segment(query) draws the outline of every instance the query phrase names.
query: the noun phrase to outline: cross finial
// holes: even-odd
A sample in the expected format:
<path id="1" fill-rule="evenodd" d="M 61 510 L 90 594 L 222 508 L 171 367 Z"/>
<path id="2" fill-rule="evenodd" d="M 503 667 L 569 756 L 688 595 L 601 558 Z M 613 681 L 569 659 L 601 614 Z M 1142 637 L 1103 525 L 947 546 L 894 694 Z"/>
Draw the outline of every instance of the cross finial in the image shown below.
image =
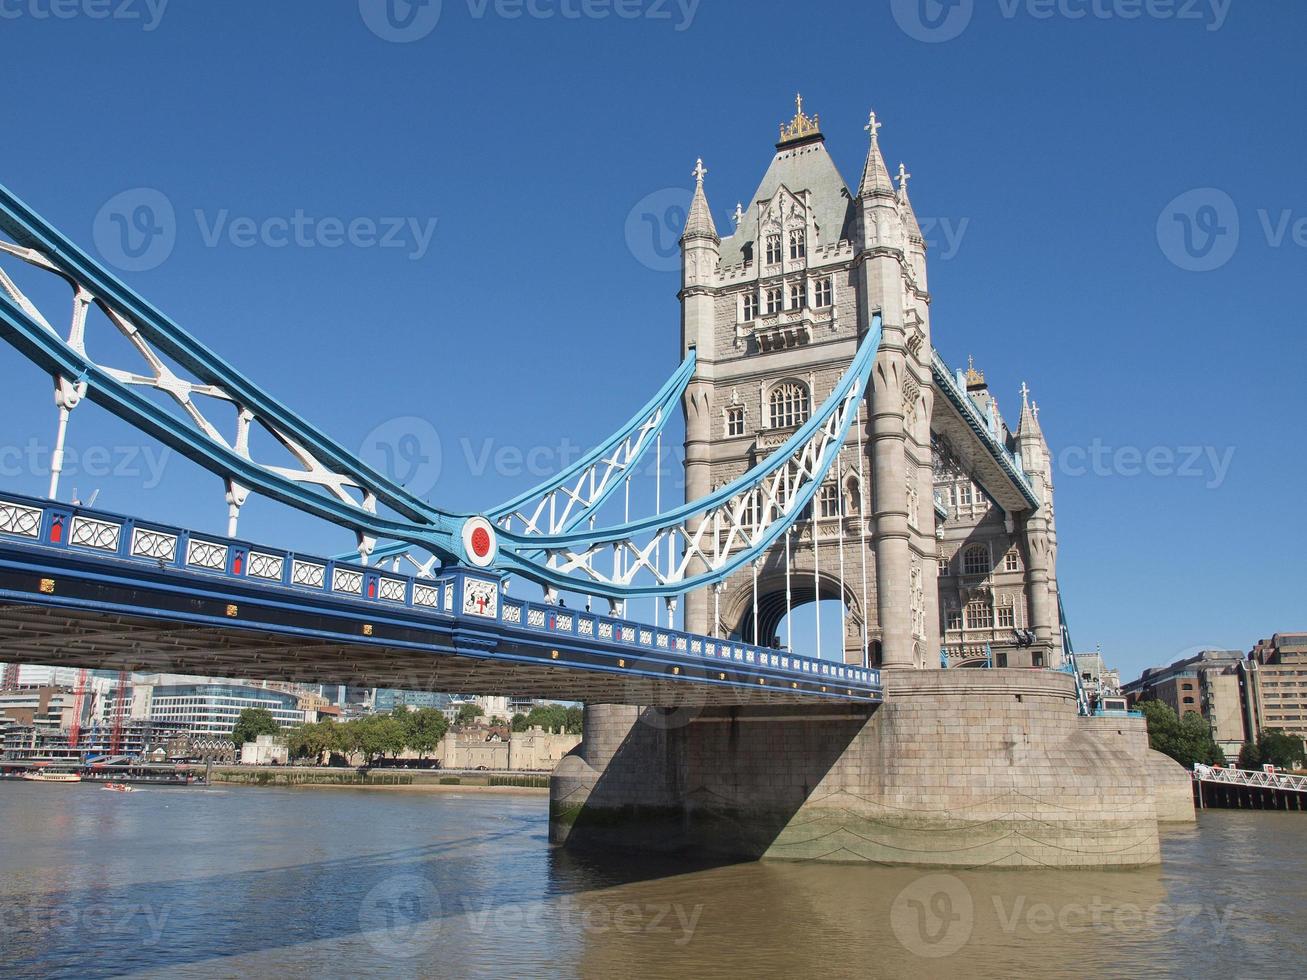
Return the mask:
<path id="1" fill-rule="evenodd" d="M 878 130 L 883 127 L 883 123 L 878 122 L 877 115 L 873 109 L 869 115 L 869 123 L 864 129 L 869 132 L 872 140 L 875 141 L 878 139 Z"/>
<path id="2" fill-rule="evenodd" d="M 1030 389 L 1024 381 L 1021 386 L 1021 392 L 1024 406 L 1029 404 L 1029 393 Z"/>
<path id="3" fill-rule="evenodd" d="M 733 214 L 733 216 L 737 229 L 742 222 L 745 216 L 740 202 L 737 202 L 736 208 Z"/>
<path id="4" fill-rule="evenodd" d="M 699 185 L 702 185 L 704 177 L 708 171 L 703 164 L 702 158 L 698 158 L 696 166 L 693 175 Z"/>
<path id="5" fill-rule="evenodd" d="M 974 358 L 972 355 L 968 355 L 968 370 L 974 370 Z"/>
<path id="6" fill-rule="evenodd" d="M 907 182 L 913 176 L 907 172 L 904 163 L 900 162 L 898 173 L 899 185 L 900 191 L 905 194 L 907 193 Z"/>
<path id="7" fill-rule="evenodd" d="M 802 116 L 802 111 L 803 100 L 801 94 L 801 93 L 796 93 L 796 114 Z"/>
<path id="8" fill-rule="evenodd" d="M 1040 410 L 1037 402 L 1032 402 L 1032 411 L 1037 422 L 1038 421 Z"/>

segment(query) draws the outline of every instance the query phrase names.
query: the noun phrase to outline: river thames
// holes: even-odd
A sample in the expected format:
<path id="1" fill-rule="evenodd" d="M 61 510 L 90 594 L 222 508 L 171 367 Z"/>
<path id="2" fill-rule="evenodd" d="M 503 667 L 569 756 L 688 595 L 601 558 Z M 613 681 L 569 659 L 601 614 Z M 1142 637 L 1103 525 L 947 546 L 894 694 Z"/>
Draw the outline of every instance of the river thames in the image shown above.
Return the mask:
<path id="1" fill-rule="evenodd" d="M 1301 924 L 1307 911 L 1307 818 L 1297 813 L 1206 811 L 1195 828 L 1167 831 L 1162 868 L 1116 872 L 958 871 L 766 862 L 710 867 L 619 855 L 582 857 L 549 847 L 545 796 L 336 789 L 146 789 L 124 796 L 93 787 L 0 783 L 0 976 L 340 976 L 375 973 L 437 977 L 643 977 L 832 976 L 1165 976 L 1260 977 L 1301 974 L 1307 947 Z"/>

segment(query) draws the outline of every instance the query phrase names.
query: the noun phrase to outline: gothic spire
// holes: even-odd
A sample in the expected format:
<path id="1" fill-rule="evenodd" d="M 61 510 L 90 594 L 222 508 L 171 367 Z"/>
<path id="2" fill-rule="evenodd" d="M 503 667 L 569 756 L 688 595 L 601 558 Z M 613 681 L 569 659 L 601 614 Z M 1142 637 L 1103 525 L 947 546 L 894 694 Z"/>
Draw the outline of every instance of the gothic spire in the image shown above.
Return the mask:
<path id="1" fill-rule="evenodd" d="M 1022 399 L 1022 410 L 1018 428 L 1018 437 L 1034 436 L 1042 439 L 1042 432 L 1038 420 L 1038 405 L 1031 402 L 1029 386 L 1023 382 L 1021 389 Z"/>
<path id="2" fill-rule="evenodd" d="M 704 191 L 704 177 L 707 172 L 700 157 L 693 173 L 696 179 L 696 188 L 689 210 L 683 238 L 700 237 L 709 238 L 716 242 L 720 241 Z"/>
<path id="3" fill-rule="evenodd" d="M 872 111 L 866 129 L 870 135 L 870 146 L 858 193 L 859 198 L 878 196 L 895 197 L 894 188 L 879 146 L 878 130 L 884 125 L 877 120 L 876 112 Z"/>
<path id="4" fill-rule="evenodd" d="M 904 226 L 908 239 L 913 242 L 924 245 L 924 237 L 908 195 L 908 182 L 912 175 L 906 171 L 905 165 L 901 162 L 899 166 L 898 177 L 899 181 L 898 198 Z"/>

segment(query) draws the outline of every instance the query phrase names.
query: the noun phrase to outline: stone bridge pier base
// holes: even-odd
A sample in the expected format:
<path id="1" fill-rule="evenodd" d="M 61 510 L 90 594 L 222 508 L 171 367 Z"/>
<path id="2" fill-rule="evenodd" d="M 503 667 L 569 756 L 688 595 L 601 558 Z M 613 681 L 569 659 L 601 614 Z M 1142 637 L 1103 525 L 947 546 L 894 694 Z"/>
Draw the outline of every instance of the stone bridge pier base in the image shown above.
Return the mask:
<path id="1" fill-rule="evenodd" d="M 551 840 L 570 847 L 635 848 L 739 859 L 763 858 L 970 867 L 980 866 L 1125 867 L 1159 862 L 1159 823 L 1194 819 L 1188 776 L 1180 766 L 1149 749 L 1142 718 L 1085 718 L 1077 714 L 1073 678 L 1052 671 L 1009 669 L 955 671 L 886 670 L 887 703 L 874 710 L 847 704 L 664 710 L 612 705 L 588 706 L 583 743 L 559 765 L 551 780 Z"/>

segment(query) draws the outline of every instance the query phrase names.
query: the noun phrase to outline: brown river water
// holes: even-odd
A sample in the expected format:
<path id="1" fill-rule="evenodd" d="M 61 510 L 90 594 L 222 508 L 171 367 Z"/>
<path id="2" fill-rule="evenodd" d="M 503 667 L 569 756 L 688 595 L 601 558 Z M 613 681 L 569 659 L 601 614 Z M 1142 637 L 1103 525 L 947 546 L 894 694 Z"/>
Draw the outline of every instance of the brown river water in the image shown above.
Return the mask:
<path id="1" fill-rule="evenodd" d="M 764 863 L 706 866 L 626 855 L 580 856 L 549 847 L 545 797 L 336 789 L 160 788 L 119 795 L 96 787 L 0 782 L 0 976 L 169 976 L 677 977 L 1275 977 L 1307 974 L 1307 813 L 1205 811 L 1197 827 L 1166 832 L 1161 868 L 1115 872 L 981 871 L 940 872 L 871 866 Z"/>

